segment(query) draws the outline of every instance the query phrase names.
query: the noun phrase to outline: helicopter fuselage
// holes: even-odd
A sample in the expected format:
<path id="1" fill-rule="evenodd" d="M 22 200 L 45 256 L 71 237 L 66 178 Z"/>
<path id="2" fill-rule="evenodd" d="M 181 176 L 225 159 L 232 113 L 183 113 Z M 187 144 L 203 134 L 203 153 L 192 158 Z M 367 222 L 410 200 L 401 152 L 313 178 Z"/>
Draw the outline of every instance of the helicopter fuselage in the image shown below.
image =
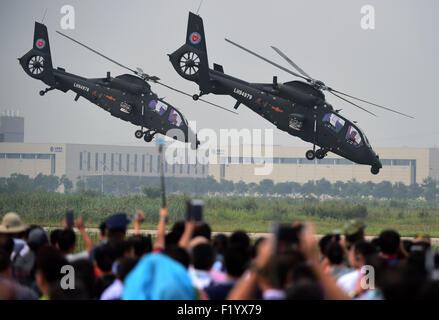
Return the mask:
<path id="1" fill-rule="evenodd" d="M 157 96 L 151 89 L 150 85 L 143 78 L 128 74 L 124 74 L 113 78 L 108 71 L 106 78 L 86 78 L 66 72 L 63 68 L 53 68 L 46 25 L 35 22 L 34 47 L 19 59 L 19 63 L 27 74 L 34 79 L 40 80 L 48 85 L 48 89 L 40 91 L 41 97 L 49 91 L 56 89 L 65 92 L 70 90 L 76 93 L 75 101 L 82 97 L 105 110 L 113 116 L 142 127 L 134 133 L 138 139 L 143 138 L 149 143 L 157 132 L 183 142 L 190 142 L 195 149 L 199 143 L 195 135 L 189 129 L 187 121 L 177 109 Z"/>
<path id="2" fill-rule="evenodd" d="M 235 108 L 242 104 L 272 123 L 279 129 L 316 145 L 326 152 L 332 152 L 359 164 L 364 164 L 381 168 L 382 166 L 377 155 L 371 147 L 365 134 L 353 123 L 336 112 L 330 104 L 326 102 L 322 93 L 304 82 L 294 81 L 286 84 L 268 83 L 249 83 L 218 71 L 209 68 L 209 73 L 211 81 L 210 93 L 230 96 L 237 100 Z"/>
<path id="3" fill-rule="evenodd" d="M 122 80 L 118 77 L 114 78 L 110 77 L 104 78 L 89 79 L 65 72 L 66 71 L 55 68 L 53 72 L 57 83 L 55 88 L 65 92 L 71 90 L 77 94 L 76 98 L 82 97 L 86 99 L 107 111 L 112 115 L 121 119 L 163 134 L 177 126 L 168 121 L 170 111 L 177 110 L 156 96 L 146 85 L 143 89 L 140 85 L 133 85 L 125 83 L 126 80 Z M 165 104 L 160 112 L 156 112 L 152 105 L 158 102 Z M 119 77 L 130 77 L 137 78 L 130 75 L 126 74 Z"/>

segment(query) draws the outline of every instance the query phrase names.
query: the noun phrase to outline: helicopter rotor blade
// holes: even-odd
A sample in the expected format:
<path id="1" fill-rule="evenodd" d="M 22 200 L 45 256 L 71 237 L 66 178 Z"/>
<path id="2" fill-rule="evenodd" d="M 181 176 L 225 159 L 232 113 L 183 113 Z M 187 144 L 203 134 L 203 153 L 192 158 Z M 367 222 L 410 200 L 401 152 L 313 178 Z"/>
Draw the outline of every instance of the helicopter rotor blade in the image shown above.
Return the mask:
<path id="1" fill-rule="evenodd" d="M 85 48 L 102 57 L 114 63 L 119 66 L 128 70 L 134 73 L 134 74 L 138 74 L 138 72 L 116 61 L 91 48 L 84 44 L 61 32 L 59 31 L 55 31 L 59 34 L 65 37 L 79 45 L 84 47 Z"/>
<path id="2" fill-rule="evenodd" d="M 132 72 L 146 81 L 152 80 L 153 81 L 159 80 L 159 78 L 155 76 L 149 76 L 148 74 L 144 73 L 142 69 L 141 68 L 137 68 L 137 70 L 134 70 L 110 58 L 80 42 L 65 34 L 59 31 L 55 31 L 59 34 L 65 37 L 79 45 L 84 47 L 85 48 L 115 64 Z"/>
<path id="3" fill-rule="evenodd" d="M 365 103 L 372 105 L 376 107 L 381 108 L 385 110 L 399 114 L 412 119 L 416 119 L 414 117 L 400 112 L 383 106 L 357 97 L 355 97 L 346 93 L 342 92 L 339 91 L 331 88 L 327 88 L 328 91 L 334 94 L 334 92 L 362 102 Z"/>
<path id="4" fill-rule="evenodd" d="M 283 58 L 300 73 L 304 76 L 312 80 L 314 80 L 313 78 L 302 69 L 287 56 L 279 49 L 277 47 L 273 46 L 270 47 Z"/>
<path id="5" fill-rule="evenodd" d="M 167 85 L 162 82 L 158 81 L 154 81 L 154 82 L 167 88 L 174 91 L 192 98 L 192 95 L 189 94 L 185 92 L 175 88 Z M 238 113 L 223 107 L 208 101 L 200 98 L 199 100 L 205 103 L 216 107 L 234 114 L 238 115 Z"/>
<path id="6" fill-rule="evenodd" d="M 310 82 L 313 80 L 298 74 L 290 70 L 285 68 L 274 62 L 266 58 L 265 58 L 258 54 L 234 42 L 226 38 L 224 40 L 235 46 L 257 57 L 274 66 L 290 74 L 303 79 L 309 82 Z"/>
<path id="7" fill-rule="evenodd" d="M 377 115 L 371 112 L 355 103 L 346 99 L 343 97 L 337 94 L 332 91 L 327 91 L 329 92 L 340 99 L 353 105 L 370 114 L 376 117 L 378 117 Z"/>

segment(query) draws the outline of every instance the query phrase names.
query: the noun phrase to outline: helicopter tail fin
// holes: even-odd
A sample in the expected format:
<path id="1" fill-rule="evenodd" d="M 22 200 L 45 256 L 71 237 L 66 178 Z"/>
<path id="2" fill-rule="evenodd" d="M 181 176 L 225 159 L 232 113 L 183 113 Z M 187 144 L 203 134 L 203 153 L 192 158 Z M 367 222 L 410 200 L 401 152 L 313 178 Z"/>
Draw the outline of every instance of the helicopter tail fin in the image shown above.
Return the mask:
<path id="1" fill-rule="evenodd" d="M 33 44 L 33 48 L 18 60 L 20 64 L 28 75 L 34 78 L 41 80 L 47 84 L 47 85 L 52 86 L 56 83 L 53 74 L 53 69 L 47 27 L 41 23 L 35 22 L 34 39 Z"/>
<path id="2" fill-rule="evenodd" d="M 205 35 L 204 30 L 203 21 L 201 17 L 189 11 L 188 27 L 187 28 L 186 43 L 174 52 L 169 55 L 171 63 L 179 75 L 188 80 L 198 83 L 201 92 L 206 93 L 210 93 L 210 78 Z"/>

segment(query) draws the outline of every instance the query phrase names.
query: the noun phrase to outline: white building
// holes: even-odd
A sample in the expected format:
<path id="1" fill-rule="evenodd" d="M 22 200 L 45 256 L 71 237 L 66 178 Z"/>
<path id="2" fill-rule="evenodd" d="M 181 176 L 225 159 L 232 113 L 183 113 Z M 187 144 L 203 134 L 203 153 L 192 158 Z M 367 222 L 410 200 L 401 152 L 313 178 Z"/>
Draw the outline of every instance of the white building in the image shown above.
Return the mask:
<path id="1" fill-rule="evenodd" d="M 257 183 L 265 179 L 272 179 L 275 183 L 290 181 L 302 183 L 312 180 L 318 180 L 325 178 L 331 182 L 355 180 L 359 182 L 371 181 L 377 183 L 382 181 L 401 182 L 407 185 L 415 183 L 420 184 L 427 176 L 439 181 L 439 148 L 375 148 L 381 159 L 383 166 L 378 175 L 371 175 L 369 166 L 355 164 L 332 153 L 322 160 L 307 161 L 304 156 L 307 148 L 299 147 L 273 146 L 273 156 L 269 158 L 254 158 L 242 156 L 228 156 L 223 152 L 217 152 L 218 159 L 217 164 L 165 164 L 164 170 L 166 176 L 185 177 L 203 177 L 212 176 L 218 180 L 224 179 L 236 182 L 240 181 Z M 157 148 L 152 146 L 139 147 L 102 145 L 36 143 L 6 143 L 0 143 L 0 177 L 8 177 L 12 174 L 17 173 L 34 177 L 40 173 L 47 175 L 53 174 L 60 177 L 66 175 L 72 182 L 76 183 L 78 177 L 103 175 L 140 176 L 158 176 L 160 168 L 159 163 L 160 159 Z M 272 171 L 267 175 L 255 175 L 255 168 L 260 167 L 265 162 L 272 162 Z"/>

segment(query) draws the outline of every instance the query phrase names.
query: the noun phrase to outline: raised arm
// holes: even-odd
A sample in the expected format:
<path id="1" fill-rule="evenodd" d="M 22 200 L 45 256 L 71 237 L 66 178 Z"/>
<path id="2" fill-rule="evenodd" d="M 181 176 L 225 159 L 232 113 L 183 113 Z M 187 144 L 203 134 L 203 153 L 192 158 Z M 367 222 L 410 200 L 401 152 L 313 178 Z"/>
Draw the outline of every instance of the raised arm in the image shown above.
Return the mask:
<path id="1" fill-rule="evenodd" d="M 233 288 L 226 299 L 230 300 L 247 300 L 254 299 L 254 295 L 256 291 L 258 283 L 258 275 L 261 270 L 266 267 L 272 256 L 273 252 L 273 242 L 272 238 L 263 240 L 258 247 L 258 252 L 257 257 L 245 273 L 241 277 L 237 283 Z"/>
<path id="2" fill-rule="evenodd" d="M 85 227 L 82 217 L 81 215 L 75 222 L 75 225 L 76 227 L 79 231 L 85 243 L 86 250 L 87 252 L 91 252 L 92 248 L 93 248 L 94 244 L 92 240 L 87 233 Z"/>
<path id="3" fill-rule="evenodd" d="M 309 260 L 311 262 L 311 266 L 324 289 L 325 294 L 328 299 L 335 300 L 345 300 L 350 298 L 345 295 L 341 288 L 338 287 L 333 277 L 328 274 L 324 272 L 324 266 L 320 264 L 318 257 L 317 248 L 317 243 L 313 225 L 311 224 L 306 224 L 304 230 L 301 234 L 300 241 L 300 249 Z"/>
<path id="4" fill-rule="evenodd" d="M 191 221 L 187 221 L 185 224 L 185 228 L 183 233 L 179 241 L 179 246 L 187 250 L 189 245 L 189 243 L 192 237 L 193 232 L 195 228 L 195 223 L 192 219 Z"/>
<path id="5" fill-rule="evenodd" d="M 165 208 L 160 208 L 159 213 L 159 220 L 157 233 L 157 237 L 154 245 L 154 249 L 162 249 L 162 251 L 165 247 L 165 242 L 166 222 L 166 218 L 168 214 L 168 210 L 166 206 Z"/>
<path id="6" fill-rule="evenodd" d="M 140 234 L 140 226 L 143 221 L 144 221 L 145 215 L 143 211 L 142 210 L 138 210 L 136 213 L 135 217 L 134 226 L 134 234 L 136 235 Z"/>

